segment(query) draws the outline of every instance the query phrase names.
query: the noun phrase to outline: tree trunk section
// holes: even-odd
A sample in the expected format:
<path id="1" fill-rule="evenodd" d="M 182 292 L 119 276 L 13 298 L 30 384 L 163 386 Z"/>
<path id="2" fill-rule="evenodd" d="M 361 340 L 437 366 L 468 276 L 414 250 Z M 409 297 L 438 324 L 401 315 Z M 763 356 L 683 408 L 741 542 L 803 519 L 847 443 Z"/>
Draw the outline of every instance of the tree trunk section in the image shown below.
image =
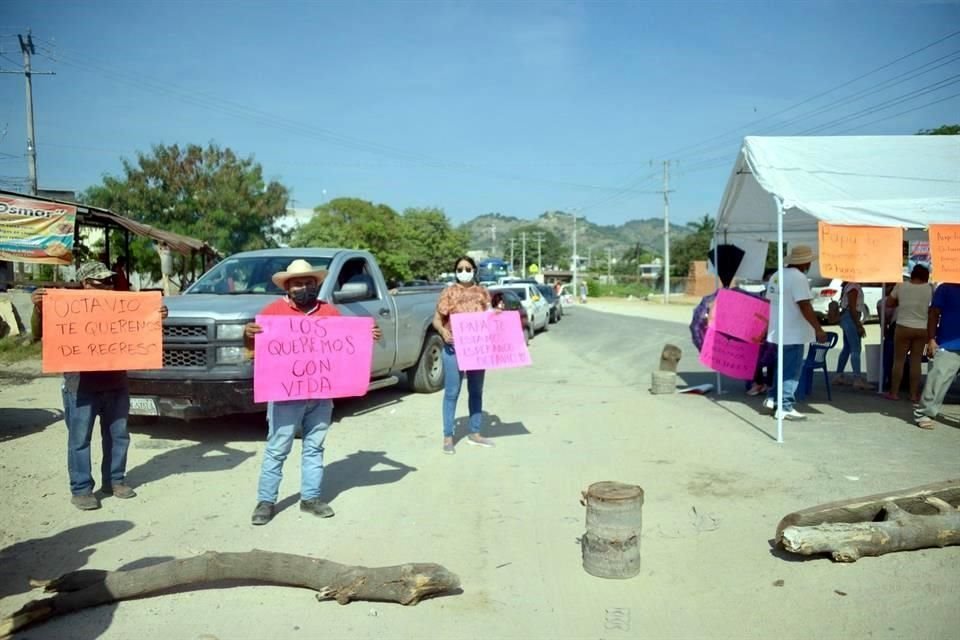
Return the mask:
<path id="1" fill-rule="evenodd" d="M 144 568 L 116 572 L 110 571 L 83 570 L 69 573 L 49 582 L 32 582 L 36 586 L 44 586 L 46 592 L 58 592 L 53 597 L 32 601 L 10 616 L 0 621 L 0 637 L 5 637 L 29 625 L 85 608 L 145 596 L 176 587 L 227 580 L 308 588 L 318 592 L 317 599 L 332 599 L 343 605 L 353 600 L 381 601 L 412 605 L 427 597 L 453 592 L 459 588 L 459 578 L 440 565 L 420 563 L 374 568 L 343 565 L 331 561 L 290 554 L 253 550 L 249 552 L 229 553 L 207 552 L 197 557 L 170 561 Z"/>
<path id="2" fill-rule="evenodd" d="M 937 498 L 955 507 L 960 506 L 960 479 L 952 479 L 944 481 L 896 491 L 828 503 L 805 509 L 786 515 L 777 526 L 775 541 L 781 544 L 784 530 L 791 526 L 801 526 L 805 527 L 827 523 L 867 523 L 877 520 L 884 508 L 885 503 L 892 502 L 903 510 L 916 515 L 935 515 L 939 511 L 925 500 L 929 497 Z"/>
<path id="3" fill-rule="evenodd" d="M 882 506 L 887 518 L 879 522 L 835 523 L 807 526 L 789 526 L 782 533 L 782 544 L 787 551 L 803 555 L 830 553 L 834 560 L 840 562 L 853 562 L 864 556 L 876 556 L 898 551 L 960 544 L 960 510 L 937 498 L 927 498 L 927 504 L 937 511 L 937 515 L 915 515 L 902 509 L 891 501 Z"/>

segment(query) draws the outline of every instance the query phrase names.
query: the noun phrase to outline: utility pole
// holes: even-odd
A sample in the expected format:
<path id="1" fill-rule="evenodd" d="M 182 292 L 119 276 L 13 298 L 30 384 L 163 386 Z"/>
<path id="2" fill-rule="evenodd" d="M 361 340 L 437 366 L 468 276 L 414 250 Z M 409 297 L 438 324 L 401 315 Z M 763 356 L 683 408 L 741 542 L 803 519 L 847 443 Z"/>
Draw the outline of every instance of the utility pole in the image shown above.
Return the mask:
<path id="1" fill-rule="evenodd" d="M 514 250 L 515 238 L 510 238 L 510 275 L 512 276 L 514 273 Z"/>
<path id="2" fill-rule="evenodd" d="M 669 304 L 670 274 L 670 238 L 669 215 L 669 193 L 671 192 L 669 188 L 669 170 L 670 160 L 663 161 L 664 173 L 664 184 L 663 188 L 664 208 L 664 262 L 663 266 L 664 288 L 664 304 Z"/>
<path id="3" fill-rule="evenodd" d="M 490 227 L 492 242 L 491 247 L 491 251 L 490 256 L 491 258 L 496 256 L 496 225 L 491 223 Z"/>
<path id="4" fill-rule="evenodd" d="M 592 271 L 592 247 L 588 247 L 588 260 L 587 264 L 591 271 Z"/>
<path id="5" fill-rule="evenodd" d="M 527 273 L 526 250 L 526 241 L 527 233 L 522 231 L 521 235 L 522 241 L 522 277 L 526 277 Z"/>
<path id="6" fill-rule="evenodd" d="M 25 78 L 25 103 L 27 131 L 27 152 L 29 187 L 30 195 L 37 195 L 38 185 L 36 159 L 36 142 L 34 126 L 34 117 L 32 87 L 32 75 L 56 75 L 52 72 L 36 72 L 32 70 L 31 55 L 35 53 L 31 32 L 28 30 L 26 37 L 18 34 L 18 38 L 23 58 L 23 69 L 19 71 L 0 71 L 0 73 L 11 74 L 23 74 Z"/>
<path id="7" fill-rule="evenodd" d="M 607 284 L 611 284 L 611 272 L 612 252 L 612 248 L 608 246 L 606 250 L 607 254 L 607 272 L 608 280 Z"/>
<path id="8" fill-rule="evenodd" d="M 572 280 L 573 295 L 575 299 L 577 295 L 578 277 L 577 279 L 578 271 L 578 260 L 579 262 L 577 251 L 577 212 L 575 209 L 573 212 L 573 257 Z"/>
<path id="9" fill-rule="evenodd" d="M 538 230 L 535 234 L 537 242 L 537 256 L 538 254 L 537 263 L 539 268 L 542 274 L 543 269 L 542 256 L 542 251 L 541 247 L 544 236 L 544 232 Z"/>

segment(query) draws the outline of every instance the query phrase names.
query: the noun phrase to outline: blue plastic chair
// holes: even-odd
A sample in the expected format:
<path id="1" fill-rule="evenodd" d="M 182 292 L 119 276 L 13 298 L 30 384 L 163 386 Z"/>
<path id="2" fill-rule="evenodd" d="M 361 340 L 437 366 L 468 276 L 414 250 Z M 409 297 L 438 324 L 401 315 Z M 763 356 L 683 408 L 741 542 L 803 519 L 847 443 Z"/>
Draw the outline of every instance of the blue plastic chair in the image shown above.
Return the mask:
<path id="1" fill-rule="evenodd" d="M 838 343 L 838 333 L 827 332 L 827 341 L 822 343 L 810 343 L 805 361 L 802 370 L 800 383 L 797 393 L 797 400 L 802 399 L 812 393 L 813 373 L 818 369 L 823 371 L 828 400 L 832 402 L 831 388 L 827 363 L 827 353 Z"/>

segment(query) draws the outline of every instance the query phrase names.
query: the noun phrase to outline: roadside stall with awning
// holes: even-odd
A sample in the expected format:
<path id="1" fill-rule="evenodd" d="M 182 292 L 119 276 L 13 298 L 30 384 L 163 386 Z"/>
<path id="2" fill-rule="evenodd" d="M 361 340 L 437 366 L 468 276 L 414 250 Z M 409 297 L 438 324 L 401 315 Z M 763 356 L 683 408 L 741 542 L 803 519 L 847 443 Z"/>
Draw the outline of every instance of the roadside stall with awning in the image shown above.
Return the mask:
<path id="1" fill-rule="evenodd" d="M 717 216 L 715 244 L 754 240 L 778 242 L 778 271 L 783 279 L 783 246 L 786 241 L 817 244 L 820 223 L 905 229 L 904 239 L 925 239 L 929 225 L 960 223 L 960 136 L 917 136 L 745 137 L 727 183 Z M 777 367 L 778 407 L 782 406 L 782 367 Z M 783 442 L 783 419 L 778 410 L 777 441 Z M 783 335 L 782 295 L 780 301 L 778 334 Z M 778 362 L 784 361 L 781 344 L 778 348 Z"/>
<path id="2" fill-rule="evenodd" d="M 198 266 L 202 273 L 220 257 L 218 252 L 205 241 L 156 228 L 109 210 L 82 204 L 0 190 L 0 260 L 65 266 L 74 263 L 74 254 L 81 241 L 80 228 L 99 228 L 105 231 L 104 245 L 105 257 L 109 265 L 112 254 L 117 255 L 116 247 L 111 246 L 109 230 L 120 230 L 123 234 L 123 254 L 130 258 L 130 234 L 150 239 L 172 252 L 182 255 L 195 273 Z"/>

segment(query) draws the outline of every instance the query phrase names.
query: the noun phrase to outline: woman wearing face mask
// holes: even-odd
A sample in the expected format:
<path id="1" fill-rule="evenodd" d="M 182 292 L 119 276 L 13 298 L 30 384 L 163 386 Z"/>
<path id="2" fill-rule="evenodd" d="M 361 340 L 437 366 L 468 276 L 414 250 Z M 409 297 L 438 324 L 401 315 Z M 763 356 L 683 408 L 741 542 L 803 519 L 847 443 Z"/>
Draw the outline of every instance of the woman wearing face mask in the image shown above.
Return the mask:
<path id="1" fill-rule="evenodd" d="M 459 371 L 449 316 L 456 313 L 482 312 L 491 308 L 490 293 L 476 283 L 477 266 L 474 260 L 466 255 L 455 260 L 456 283 L 444 289 L 440 296 L 432 325 L 446 343 L 442 355 L 444 372 L 443 427 L 443 451 L 447 454 L 455 454 L 454 436 L 456 408 L 463 380 L 467 380 L 470 434 L 467 439 L 468 444 L 484 447 L 494 447 L 493 443 L 480 435 L 482 416 L 482 399 L 484 371 Z"/>

